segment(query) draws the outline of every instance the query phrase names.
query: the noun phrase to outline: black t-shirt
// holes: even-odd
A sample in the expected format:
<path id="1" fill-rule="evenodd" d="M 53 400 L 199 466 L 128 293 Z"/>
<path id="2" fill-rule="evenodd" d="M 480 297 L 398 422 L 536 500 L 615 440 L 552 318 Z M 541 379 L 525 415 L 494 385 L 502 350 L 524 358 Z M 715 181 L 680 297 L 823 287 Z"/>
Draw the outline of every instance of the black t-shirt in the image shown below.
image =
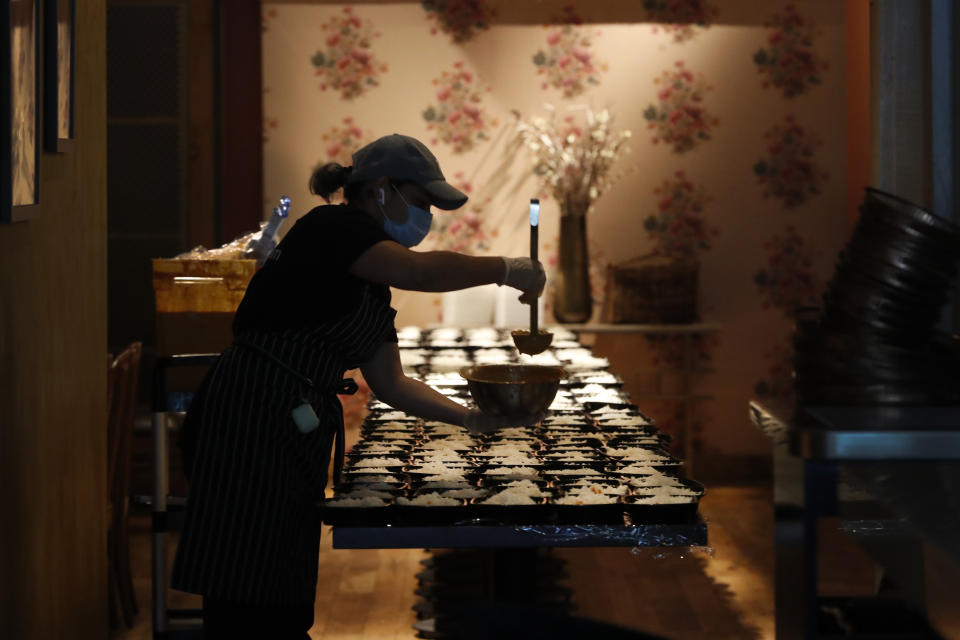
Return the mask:
<path id="1" fill-rule="evenodd" d="M 298 220 L 252 279 L 234 317 L 233 328 L 235 336 L 246 331 L 276 331 L 313 327 L 339 318 L 357 306 L 366 286 L 389 303 L 390 297 L 389 287 L 364 281 L 350 274 L 349 270 L 354 261 L 368 248 L 390 238 L 377 223 L 361 210 L 344 204 L 318 206 Z"/>

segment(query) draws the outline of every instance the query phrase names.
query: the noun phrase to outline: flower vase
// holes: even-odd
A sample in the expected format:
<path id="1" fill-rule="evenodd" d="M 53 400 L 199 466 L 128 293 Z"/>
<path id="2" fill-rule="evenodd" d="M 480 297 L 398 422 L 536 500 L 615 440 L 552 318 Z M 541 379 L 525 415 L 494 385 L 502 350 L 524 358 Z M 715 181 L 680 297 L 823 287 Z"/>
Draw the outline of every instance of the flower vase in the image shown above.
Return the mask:
<path id="1" fill-rule="evenodd" d="M 554 315 L 560 323 L 582 323 L 588 321 L 592 314 L 592 302 L 589 275 L 589 257 L 587 249 L 586 218 L 583 212 L 574 213 L 563 211 L 560 220 L 559 253 L 558 271 L 555 279 L 554 296 Z"/>

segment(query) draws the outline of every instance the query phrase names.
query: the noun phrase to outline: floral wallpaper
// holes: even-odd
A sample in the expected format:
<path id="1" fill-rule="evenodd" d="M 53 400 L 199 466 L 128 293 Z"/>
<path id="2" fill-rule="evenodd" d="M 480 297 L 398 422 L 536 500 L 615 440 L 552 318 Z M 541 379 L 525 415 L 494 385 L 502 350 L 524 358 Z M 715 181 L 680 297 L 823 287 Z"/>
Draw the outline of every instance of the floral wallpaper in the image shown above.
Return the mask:
<path id="1" fill-rule="evenodd" d="M 767 255 L 767 265 L 756 273 L 754 280 L 765 309 L 772 308 L 779 309 L 791 318 L 796 307 L 816 305 L 819 287 L 813 268 L 815 256 L 808 243 L 793 225 L 788 225 L 782 235 L 775 235 L 763 245 Z"/>
<path id="2" fill-rule="evenodd" d="M 325 35 L 322 47 L 309 60 L 315 68 L 315 74 L 321 78 L 320 88 L 323 92 L 329 88 L 340 93 L 343 99 L 352 99 L 362 95 L 379 84 L 378 76 L 387 71 L 387 64 L 379 62 L 372 48 L 372 41 L 381 34 L 373 30 L 372 21 L 361 19 L 349 6 L 342 9 L 342 13 L 331 16 L 321 27 Z"/>
<path id="3" fill-rule="evenodd" d="M 817 135 L 799 124 L 794 116 L 788 115 L 783 122 L 775 125 L 762 135 L 766 144 L 766 155 L 760 158 L 754 165 L 754 171 L 765 198 L 774 198 L 780 200 L 786 208 L 795 208 L 821 192 L 823 182 L 828 178 L 828 174 L 819 168 L 815 155 L 815 149 L 822 143 Z"/>
<path id="4" fill-rule="evenodd" d="M 606 63 L 595 61 L 593 49 L 593 41 L 600 36 L 600 31 L 582 26 L 582 20 L 568 5 L 565 15 L 554 24 L 545 26 L 546 32 L 545 44 L 540 47 L 532 57 L 537 73 L 545 78 L 541 85 L 544 90 L 551 88 L 560 90 L 564 98 L 571 98 L 582 94 L 589 89 L 600 84 L 600 74 L 608 69 Z"/>
<path id="5" fill-rule="evenodd" d="M 353 116 L 344 116 L 339 124 L 332 125 L 329 129 L 321 134 L 324 154 L 324 162 L 336 162 L 349 167 L 352 162 L 352 154 L 372 139 L 355 123 Z"/>
<path id="6" fill-rule="evenodd" d="M 464 209 L 458 216 L 444 213 L 435 216 L 431 233 L 425 241 L 425 248 L 452 251 L 474 255 L 483 255 L 492 247 L 492 241 L 497 237 L 497 230 L 489 228 L 489 223 L 484 210 L 492 202 L 489 196 L 482 199 L 478 198 L 474 185 L 466 179 L 463 171 L 457 171 L 448 181 L 470 197 Z"/>
<path id="7" fill-rule="evenodd" d="M 454 43 L 462 43 L 468 41 L 481 31 L 488 29 L 490 19 L 496 15 L 496 10 L 485 0 L 422 0 L 422 6 L 432 24 L 430 32 L 435 35 L 439 30 L 450 36 Z"/>
<path id="8" fill-rule="evenodd" d="M 488 131 L 498 124 L 497 120 L 488 116 L 485 112 L 482 104 L 483 92 L 490 89 L 481 85 L 472 72 L 467 69 L 462 61 L 455 61 L 452 70 L 445 70 L 431 81 L 436 88 L 435 103 L 430 104 L 423 112 L 423 118 L 427 123 L 427 129 L 435 134 L 431 140 L 433 144 L 442 143 L 451 146 L 454 153 L 462 153 L 471 149 L 478 143 L 488 139 Z"/>
<path id="9" fill-rule="evenodd" d="M 687 176 L 685 171 L 677 170 L 672 179 L 667 179 L 659 186 L 653 190 L 657 211 L 649 215 L 644 222 L 644 226 L 657 254 L 679 259 L 690 260 L 697 259 L 702 252 L 710 249 L 711 238 L 719 234 L 719 228 L 707 221 L 704 214 L 704 209 L 711 199 L 702 185 L 695 185 Z"/>
<path id="10" fill-rule="evenodd" d="M 704 104 L 705 94 L 713 88 L 705 82 L 703 74 L 696 75 L 688 69 L 683 61 L 677 61 L 672 69 L 665 70 L 653 81 L 658 87 L 656 102 L 650 105 L 644 112 L 644 116 L 648 123 L 648 128 L 654 131 L 652 141 L 655 145 L 661 142 L 673 148 L 673 152 L 680 153 L 690 151 L 710 139 L 712 130 L 719 124 L 719 120 L 708 112 Z"/>
<path id="11" fill-rule="evenodd" d="M 658 23 L 653 29 L 653 33 L 657 33 L 662 30 L 670 35 L 674 43 L 682 43 L 695 37 L 700 30 L 706 29 L 719 13 L 717 6 L 705 0 L 643 0 L 643 6 L 650 21 Z"/>
<path id="12" fill-rule="evenodd" d="M 768 32 L 765 44 L 752 57 L 759 73 L 763 78 L 763 88 L 772 87 L 779 90 L 785 98 L 789 98 L 800 95 L 821 82 L 821 74 L 829 68 L 829 64 L 819 56 L 813 45 L 818 32 L 815 25 L 800 15 L 794 5 L 787 5 L 782 14 L 777 14 L 767 22 Z"/>
<path id="13" fill-rule="evenodd" d="M 696 404 L 695 415 L 683 417 L 674 401 L 645 399 L 642 408 L 667 430 L 691 419 L 701 451 L 725 453 L 766 452 L 768 444 L 743 418 L 746 402 L 759 394 L 784 395 L 791 390 L 793 306 L 817 303 L 846 237 L 845 130 L 836 106 L 844 101 L 844 6 L 829 0 L 798 0 L 759 4 L 751 0 L 638 0 L 633 3 L 594 3 L 583 1 L 413 0 L 387 3 L 268 3 L 263 10 L 264 216 L 282 193 L 293 199 L 292 219 L 321 203 L 307 191 L 307 178 L 316 163 L 334 160 L 348 165 L 353 151 L 376 137 L 399 131 L 420 138 L 435 152 L 447 179 L 471 196 L 463 209 L 437 214 L 432 232 L 417 250 L 445 249 L 480 255 L 527 255 L 527 202 L 541 195 L 541 255 L 551 284 L 556 276 L 560 205 L 531 151 L 518 138 L 518 123 L 551 117 L 575 140 L 584 109 L 608 110 L 618 129 L 633 132 L 610 170 L 611 179 L 586 212 L 595 321 L 603 304 L 607 266 L 652 253 L 700 261 L 700 316 L 718 329 L 695 338 L 696 392 L 710 399 Z M 440 320 L 440 295 L 394 291 L 399 324 L 426 325 Z M 638 341 L 637 367 L 671 367 L 684 351 L 676 333 Z M 552 295 L 546 294 L 545 322 L 551 322 Z"/>

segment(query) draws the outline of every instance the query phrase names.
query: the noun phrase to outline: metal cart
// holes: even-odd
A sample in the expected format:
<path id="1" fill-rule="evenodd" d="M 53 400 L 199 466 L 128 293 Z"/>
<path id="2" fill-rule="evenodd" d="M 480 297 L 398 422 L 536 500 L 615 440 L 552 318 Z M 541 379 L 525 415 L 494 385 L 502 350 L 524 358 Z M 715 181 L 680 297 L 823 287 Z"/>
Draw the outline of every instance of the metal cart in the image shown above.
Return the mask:
<path id="1" fill-rule="evenodd" d="M 167 533 L 182 529 L 185 498 L 169 496 L 169 471 L 168 434 L 171 414 L 182 413 L 193 393 L 180 390 L 171 393 L 167 386 L 169 369 L 189 367 L 211 367 L 220 355 L 207 353 L 164 356 L 157 359 L 153 375 L 152 400 L 152 421 L 154 464 L 153 496 L 151 501 L 152 513 L 152 616 L 153 638 L 158 639 L 183 638 L 202 638 L 202 611 L 197 609 L 167 609 L 168 576 L 167 557 Z"/>

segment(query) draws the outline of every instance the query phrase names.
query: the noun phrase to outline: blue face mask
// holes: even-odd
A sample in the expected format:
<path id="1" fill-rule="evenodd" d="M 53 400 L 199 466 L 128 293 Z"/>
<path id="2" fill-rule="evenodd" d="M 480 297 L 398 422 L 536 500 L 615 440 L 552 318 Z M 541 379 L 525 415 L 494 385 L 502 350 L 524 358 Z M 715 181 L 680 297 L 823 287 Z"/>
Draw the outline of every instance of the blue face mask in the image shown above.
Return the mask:
<path id="1" fill-rule="evenodd" d="M 431 228 L 433 216 L 430 212 L 407 203 L 398 189 L 394 185 L 394 189 L 407 207 L 408 217 L 404 223 L 397 223 L 385 215 L 384 229 L 395 241 L 408 248 L 415 246 L 423 240 Z"/>

